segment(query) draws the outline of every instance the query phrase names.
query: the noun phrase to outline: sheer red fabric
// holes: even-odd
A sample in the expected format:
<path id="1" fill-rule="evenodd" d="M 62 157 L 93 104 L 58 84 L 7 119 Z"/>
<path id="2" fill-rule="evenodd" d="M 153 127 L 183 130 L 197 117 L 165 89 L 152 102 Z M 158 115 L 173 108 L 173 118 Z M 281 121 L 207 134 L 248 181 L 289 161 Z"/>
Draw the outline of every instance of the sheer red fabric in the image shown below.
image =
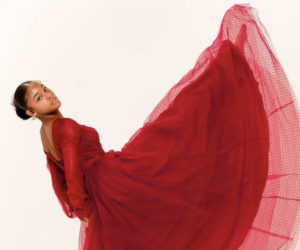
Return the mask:
<path id="1" fill-rule="evenodd" d="M 300 161 L 299 157 L 300 135 L 299 110 L 295 96 L 282 67 L 277 58 L 269 37 L 258 16 L 258 11 L 248 4 L 235 4 L 225 13 L 218 36 L 211 46 L 204 50 L 198 58 L 195 65 L 162 99 L 146 119 L 142 127 L 138 129 L 120 151 L 112 150 L 105 152 L 100 142 L 98 133 L 94 128 L 81 124 L 70 118 L 59 118 L 54 121 L 52 127 L 53 142 L 58 155 L 62 161 L 58 161 L 45 151 L 55 193 L 66 215 L 71 218 L 89 216 L 89 225 L 87 229 L 80 227 L 79 250 L 156 249 L 248 249 L 293 249 L 299 233 L 300 171 Z"/>

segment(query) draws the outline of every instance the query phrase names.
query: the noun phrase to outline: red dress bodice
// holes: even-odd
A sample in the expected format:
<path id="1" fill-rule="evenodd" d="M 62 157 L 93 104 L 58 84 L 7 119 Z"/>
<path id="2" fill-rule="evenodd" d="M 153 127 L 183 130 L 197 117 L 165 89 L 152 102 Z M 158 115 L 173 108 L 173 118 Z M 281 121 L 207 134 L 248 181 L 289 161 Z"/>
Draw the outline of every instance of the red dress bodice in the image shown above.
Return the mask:
<path id="1" fill-rule="evenodd" d="M 44 150 L 47 157 L 47 166 L 51 172 L 53 185 L 55 192 L 59 199 L 67 216 L 72 218 L 76 216 L 82 218 L 89 215 L 91 211 L 92 205 L 88 194 L 84 176 L 84 172 L 96 162 L 100 158 L 104 155 L 104 151 L 100 142 L 98 133 L 94 128 L 81 124 L 70 118 L 63 117 L 53 121 L 52 128 L 52 136 L 54 147 L 58 156 L 62 160 L 58 161 L 49 153 Z"/>

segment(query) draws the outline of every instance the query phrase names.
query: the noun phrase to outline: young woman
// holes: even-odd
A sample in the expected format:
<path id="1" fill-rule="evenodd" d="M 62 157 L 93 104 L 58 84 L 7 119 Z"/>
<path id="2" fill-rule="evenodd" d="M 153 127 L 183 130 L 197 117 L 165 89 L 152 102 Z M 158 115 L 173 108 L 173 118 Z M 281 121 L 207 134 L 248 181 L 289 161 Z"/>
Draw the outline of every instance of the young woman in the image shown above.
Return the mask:
<path id="1" fill-rule="evenodd" d="M 293 93 L 283 69 L 277 59 L 268 34 L 259 20 L 257 11 L 248 4 L 235 4 L 226 12 L 217 39 L 199 57 L 194 67 L 170 90 L 120 151 L 112 150 L 105 152 L 101 145 L 98 132 L 93 128 L 77 122 L 73 119 L 62 115 L 60 111 L 61 102 L 45 83 L 38 81 L 26 81 L 16 88 L 13 102 L 18 116 L 23 119 L 38 118 L 42 123 L 40 133 L 54 190 L 66 215 L 71 218 L 80 218 L 85 229 L 80 232 L 80 249 L 88 250 L 149 249 L 274 249 L 294 247 L 299 227 L 297 216 L 299 211 L 300 179 L 299 155 L 300 135 L 299 111 Z"/>

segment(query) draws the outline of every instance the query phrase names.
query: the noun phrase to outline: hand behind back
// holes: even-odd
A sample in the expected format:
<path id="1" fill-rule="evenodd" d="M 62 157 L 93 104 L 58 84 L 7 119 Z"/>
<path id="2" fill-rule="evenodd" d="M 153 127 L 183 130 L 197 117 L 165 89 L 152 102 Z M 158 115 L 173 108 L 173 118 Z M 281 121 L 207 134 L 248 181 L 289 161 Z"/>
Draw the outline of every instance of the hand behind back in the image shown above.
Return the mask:
<path id="1" fill-rule="evenodd" d="M 89 218 L 87 217 L 82 218 L 84 219 L 80 219 L 82 223 L 83 223 L 86 228 L 88 227 L 88 224 Z"/>

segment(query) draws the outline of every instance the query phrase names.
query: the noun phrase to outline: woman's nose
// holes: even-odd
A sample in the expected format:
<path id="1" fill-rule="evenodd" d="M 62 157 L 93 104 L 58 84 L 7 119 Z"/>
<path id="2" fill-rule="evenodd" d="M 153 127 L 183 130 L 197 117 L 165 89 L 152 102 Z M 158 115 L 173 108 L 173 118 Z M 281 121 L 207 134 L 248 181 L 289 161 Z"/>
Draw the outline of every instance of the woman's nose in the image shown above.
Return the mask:
<path id="1" fill-rule="evenodd" d="M 47 93 L 47 98 L 48 100 L 53 99 L 53 97 L 54 95 L 50 93 Z"/>

